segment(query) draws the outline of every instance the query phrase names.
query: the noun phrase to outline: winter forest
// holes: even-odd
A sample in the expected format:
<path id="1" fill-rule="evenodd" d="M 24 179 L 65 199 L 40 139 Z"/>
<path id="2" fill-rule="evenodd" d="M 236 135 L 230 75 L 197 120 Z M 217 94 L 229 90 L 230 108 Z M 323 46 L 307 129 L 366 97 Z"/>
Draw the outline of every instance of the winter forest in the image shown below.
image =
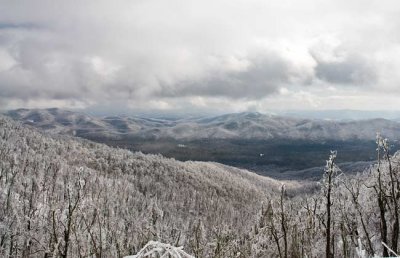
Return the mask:
<path id="1" fill-rule="evenodd" d="M 377 164 L 355 175 L 345 175 L 334 162 L 338 153 L 332 152 L 327 161 L 323 179 L 319 184 L 278 181 L 215 163 L 197 162 L 180 162 L 157 155 L 146 155 L 66 136 L 46 136 L 37 130 L 24 126 L 5 117 L 0 117 L 0 257 L 122 257 L 135 254 L 150 241 L 157 241 L 175 246 L 182 246 L 185 252 L 195 257 L 357 257 L 394 256 L 399 250 L 400 195 L 399 154 L 389 155 L 389 141 L 377 135 Z"/>
<path id="2" fill-rule="evenodd" d="M 201 0 L 87 0 L 83 1 L 53 0 L 0 0 L 0 258 L 365 258 L 400 257 L 400 0 L 395 0 Z"/>

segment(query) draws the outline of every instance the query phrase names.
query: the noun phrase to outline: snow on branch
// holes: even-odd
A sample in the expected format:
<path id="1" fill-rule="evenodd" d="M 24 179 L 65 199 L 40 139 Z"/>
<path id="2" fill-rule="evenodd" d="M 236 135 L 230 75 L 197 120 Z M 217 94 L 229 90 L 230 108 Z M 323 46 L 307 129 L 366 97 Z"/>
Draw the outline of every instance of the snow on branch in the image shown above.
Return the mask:
<path id="1" fill-rule="evenodd" d="M 150 241 L 135 255 L 131 256 L 127 256 L 123 258 L 146 258 L 144 257 L 153 258 L 187 258 L 194 258 L 196 257 L 190 255 L 183 251 L 183 247 L 175 247 L 168 244 L 161 243 L 156 241 Z"/>

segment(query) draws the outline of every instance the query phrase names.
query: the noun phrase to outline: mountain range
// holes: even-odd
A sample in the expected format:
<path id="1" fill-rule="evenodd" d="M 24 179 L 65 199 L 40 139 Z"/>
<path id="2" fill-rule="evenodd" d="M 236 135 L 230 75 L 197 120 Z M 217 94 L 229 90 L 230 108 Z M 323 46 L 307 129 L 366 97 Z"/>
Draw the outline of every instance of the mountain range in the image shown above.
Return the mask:
<path id="1" fill-rule="evenodd" d="M 248 171 L 213 163 L 197 162 L 182 162 L 156 155 L 148 155 L 110 147 L 74 137 L 47 134 L 0 115 L 0 189 L 5 189 L 0 194 L 0 257 L 48 257 L 67 257 L 67 253 L 74 257 L 121 257 L 136 252 L 151 239 L 160 239 L 167 242 L 183 245 L 191 251 L 195 249 L 195 241 L 201 241 L 203 257 L 211 257 L 217 248 L 208 244 L 221 237 L 237 239 L 251 231 L 265 202 L 279 193 L 281 185 L 285 183 L 290 196 L 299 191 L 316 188 L 311 184 L 302 185 L 297 182 L 283 182 L 257 175 Z"/>
<path id="2" fill-rule="evenodd" d="M 398 140 L 400 136 L 400 123 L 394 120 L 378 119 L 341 121 L 335 120 L 311 119 L 298 118 L 253 112 L 238 113 L 213 116 L 181 118 L 160 118 L 133 116 L 108 116 L 102 117 L 92 116 L 82 113 L 52 108 L 50 109 L 22 109 L 7 111 L 6 115 L 26 125 L 38 128 L 47 133 L 76 136 L 112 146 L 152 154 L 157 154 L 183 161 L 193 160 L 198 161 L 211 161 L 250 170 L 262 175 L 280 179 L 319 179 L 322 175 L 324 163 L 331 150 L 338 150 L 338 161 L 346 172 L 359 171 L 365 169 L 376 159 L 375 133 L 379 132 L 390 140 L 393 152 L 400 147 Z"/>
<path id="3" fill-rule="evenodd" d="M 114 148 L 76 137 L 49 134 L 0 115 L 0 190 L 0 257 L 122 257 L 136 253 L 149 243 L 156 241 L 181 247 L 193 257 L 216 258 L 229 257 L 248 258 L 271 257 L 324 257 L 326 238 L 332 239 L 332 257 L 373 257 L 377 254 L 387 258 L 383 239 L 391 239 L 398 234 L 393 230 L 382 233 L 382 226 L 390 229 L 397 221 L 395 196 L 400 196 L 400 189 L 391 186 L 399 185 L 398 171 L 400 162 L 400 153 L 388 156 L 388 147 L 381 137 L 379 147 L 383 155 L 381 162 L 355 174 L 343 173 L 337 166 L 335 153 L 329 156 L 324 178 L 319 183 L 303 181 L 282 181 L 260 176 L 248 171 L 212 162 L 179 161 L 156 155 L 148 155 L 119 148 Z M 389 242 L 390 248 L 396 250 L 396 243 Z M 386 207 L 377 205 L 382 197 Z M 327 238 L 328 226 L 332 229 Z"/>
<path id="4" fill-rule="evenodd" d="M 143 117 L 111 116 L 101 117 L 94 117 L 81 113 L 53 108 L 49 109 L 21 109 L 8 111 L 4 114 L 27 124 L 40 128 L 48 132 L 74 135 L 86 138 L 103 137 L 117 139 L 129 138 L 154 139 L 196 140 L 201 139 L 250 139 L 269 140 L 276 139 L 309 140 L 321 141 L 326 140 L 336 140 L 340 141 L 353 140 L 373 140 L 377 132 L 393 140 L 400 139 L 400 123 L 394 120 L 376 119 L 345 121 L 314 119 L 307 119 L 263 114 L 256 112 L 250 112 L 238 113 L 209 117 L 174 119 L 166 119 Z"/>

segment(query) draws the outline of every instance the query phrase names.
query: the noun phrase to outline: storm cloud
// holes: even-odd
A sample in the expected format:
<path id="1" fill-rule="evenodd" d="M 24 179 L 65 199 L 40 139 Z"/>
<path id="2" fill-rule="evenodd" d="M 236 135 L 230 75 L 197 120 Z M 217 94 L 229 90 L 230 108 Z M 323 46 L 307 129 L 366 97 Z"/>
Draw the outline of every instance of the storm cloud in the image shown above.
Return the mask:
<path id="1" fill-rule="evenodd" d="M 102 104 L 124 106 L 134 109 L 163 108 L 205 108 L 232 107 L 265 109 L 273 104 L 277 109 L 287 107 L 289 103 L 315 108 L 328 96 L 336 95 L 335 99 L 342 99 L 356 91 L 363 94 L 367 103 L 376 92 L 389 92 L 399 95 L 398 86 L 400 79 L 396 72 L 399 62 L 395 57 L 399 54 L 400 42 L 398 13 L 400 6 L 397 1 L 328 1 L 308 0 L 300 2 L 284 1 L 239 0 L 235 1 L 219 0 L 215 1 L 173 0 L 168 2 L 156 0 L 140 1 L 62 1 L 56 2 L 48 0 L 26 1 L 2 1 L 0 9 L 0 108 L 5 109 L 9 108 L 54 105 L 62 107 L 94 107 Z M 358 108 L 342 101 L 338 101 L 336 106 L 344 108 Z"/>

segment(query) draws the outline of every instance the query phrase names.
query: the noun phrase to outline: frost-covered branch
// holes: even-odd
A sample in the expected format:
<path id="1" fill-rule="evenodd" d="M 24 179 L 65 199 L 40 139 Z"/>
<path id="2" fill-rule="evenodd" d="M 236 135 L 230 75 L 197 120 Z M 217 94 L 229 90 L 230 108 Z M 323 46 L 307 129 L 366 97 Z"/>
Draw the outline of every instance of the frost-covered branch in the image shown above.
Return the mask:
<path id="1" fill-rule="evenodd" d="M 195 258 L 195 257 L 188 254 L 184 251 L 183 252 L 183 247 L 175 247 L 171 245 L 155 241 L 151 241 L 145 245 L 136 255 L 130 256 L 126 256 L 123 258 L 179 258 Z"/>

